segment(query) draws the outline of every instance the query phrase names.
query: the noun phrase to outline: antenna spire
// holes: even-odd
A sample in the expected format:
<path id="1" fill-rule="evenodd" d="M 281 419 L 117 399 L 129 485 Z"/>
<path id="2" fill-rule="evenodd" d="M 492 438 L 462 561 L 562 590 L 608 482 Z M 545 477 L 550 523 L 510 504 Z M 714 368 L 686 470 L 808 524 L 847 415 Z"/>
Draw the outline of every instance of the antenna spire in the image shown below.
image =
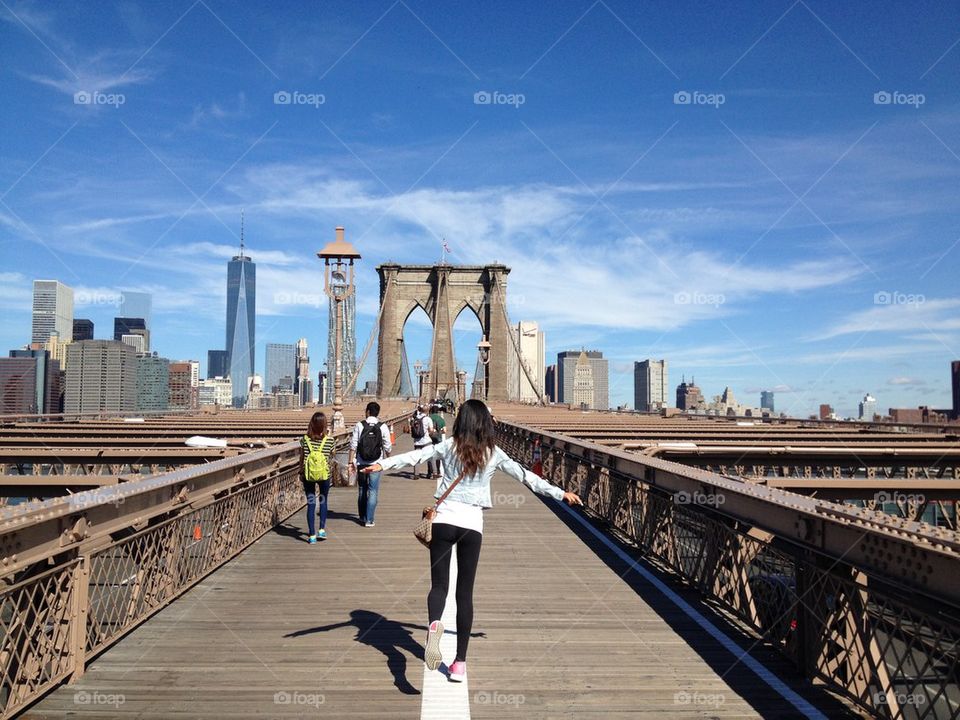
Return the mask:
<path id="1" fill-rule="evenodd" d="M 242 208 L 241 213 L 241 219 L 240 242 L 240 257 L 243 258 L 244 256 L 244 211 Z"/>

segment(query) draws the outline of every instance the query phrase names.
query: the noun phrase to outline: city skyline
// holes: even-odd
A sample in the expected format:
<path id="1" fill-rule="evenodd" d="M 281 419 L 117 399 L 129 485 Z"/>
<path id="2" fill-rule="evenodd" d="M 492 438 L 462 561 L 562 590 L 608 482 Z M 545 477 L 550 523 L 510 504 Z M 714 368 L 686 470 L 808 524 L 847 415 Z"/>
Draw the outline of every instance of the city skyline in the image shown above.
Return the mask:
<path id="1" fill-rule="evenodd" d="M 511 320 L 534 319 L 548 332 L 547 357 L 574 346 L 602 347 L 610 362 L 610 404 L 630 403 L 632 362 L 642 357 L 669 357 L 676 373 L 696 374 L 702 386 L 731 386 L 741 398 L 761 387 L 776 390 L 779 410 L 807 416 L 827 397 L 840 414 L 853 415 L 865 391 L 881 392 L 888 406 L 949 406 L 951 389 L 942 368 L 960 356 L 954 183 L 960 174 L 954 7 L 876 2 L 868 19 L 821 1 L 777 7 L 759 3 L 731 10 L 720 35 L 710 14 L 615 3 L 525 11 L 509 6 L 470 21 L 427 4 L 320 9 L 309 20 L 281 1 L 267 17 L 226 6 L 76 9 L 16 3 L 4 10 L 0 29 L 11 60 L 0 76 L 13 103 L 2 123 L 9 139 L 0 172 L 0 240 L 9 251 L 0 296 L 0 343 L 21 348 L 33 278 L 57 277 L 78 292 L 75 314 L 105 328 L 117 307 L 105 307 L 118 286 L 154 295 L 151 334 L 163 356 L 204 358 L 223 319 L 222 264 L 236 253 L 239 211 L 246 207 L 259 278 L 256 366 L 263 367 L 263 344 L 307 337 L 317 358 L 325 357 L 324 305 L 315 253 L 336 225 L 346 225 L 364 258 L 358 266 L 357 344 L 368 336 L 377 310 L 375 265 L 384 261 L 434 263 L 447 239 L 450 263 L 502 261 L 510 266 Z M 478 332 L 468 316 L 455 331 L 460 366 L 472 371 Z M 210 62 L 191 63 L 200 39 Z M 320 47 L 308 40 L 318 32 L 329 39 Z M 409 347 L 424 333 L 414 326 Z"/>

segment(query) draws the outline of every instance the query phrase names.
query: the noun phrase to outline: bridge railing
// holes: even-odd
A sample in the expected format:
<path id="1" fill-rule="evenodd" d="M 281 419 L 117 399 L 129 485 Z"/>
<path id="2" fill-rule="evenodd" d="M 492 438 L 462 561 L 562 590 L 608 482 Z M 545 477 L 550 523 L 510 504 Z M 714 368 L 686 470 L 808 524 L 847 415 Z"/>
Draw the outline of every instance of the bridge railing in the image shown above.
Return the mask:
<path id="1" fill-rule="evenodd" d="M 960 718 L 960 534 L 875 512 L 741 482 L 692 468 L 502 421 L 498 423 L 499 442 L 512 457 L 530 466 L 538 445 L 545 478 L 582 496 L 589 513 L 604 523 L 612 533 L 636 546 L 642 557 L 701 593 L 708 603 L 735 619 L 759 640 L 780 650 L 806 678 L 849 700 L 873 716 L 893 719 Z"/>
<path id="2" fill-rule="evenodd" d="M 62 681 L 81 677 L 88 659 L 102 651 L 303 506 L 305 501 L 299 475 L 299 442 L 289 443 L 125 484 L 95 489 L 61 498 L 0 509 L 0 718 L 10 718 Z M 348 433 L 337 433 L 337 453 L 347 448 Z M 389 419 L 389 423 L 402 422 L 410 413 Z"/>

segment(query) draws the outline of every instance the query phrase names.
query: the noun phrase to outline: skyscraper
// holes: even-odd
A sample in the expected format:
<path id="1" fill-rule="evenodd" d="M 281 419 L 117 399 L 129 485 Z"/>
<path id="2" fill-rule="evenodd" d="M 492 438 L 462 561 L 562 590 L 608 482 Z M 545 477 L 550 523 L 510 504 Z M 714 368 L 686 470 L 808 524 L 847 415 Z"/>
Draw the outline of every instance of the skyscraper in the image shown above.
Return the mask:
<path id="1" fill-rule="evenodd" d="M 88 319 L 73 319 L 73 333 L 72 340 L 75 341 L 90 340 L 94 339 L 94 323 Z"/>
<path id="2" fill-rule="evenodd" d="M 859 409 L 858 418 L 868 422 L 872 422 L 877 411 L 877 403 L 876 398 L 867 393 L 859 404 Z"/>
<path id="3" fill-rule="evenodd" d="M 516 396 L 520 402 L 537 402 L 544 391 L 545 347 L 545 337 L 536 322 L 520 321 L 517 325 L 516 330 L 519 350 L 524 362 L 530 374 L 530 379 L 517 360 L 515 354 L 511 353 L 511 360 L 517 363 L 517 381 Z"/>
<path id="4" fill-rule="evenodd" d="M 690 383 L 686 383 L 684 376 L 681 383 L 677 388 L 676 393 L 676 407 L 685 412 L 701 412 L 706 410 L 706 405 L 705 400 L 700 389 L 695 383 L 695 379 L 693 376 Z"/>
<path id="5" fill-rule="evenodd" d="M 309 360 L 307 338 L 300 338 L 296 344 L 296 368 L 295 385 L 300 404 L 305 405 L 313 401 L 312 382 L 310 378 Z"/>
<path id="6" fill-rule="evenodd" d="M 148 329 L 151 327 L 152 307 L 152 297 L 150 293 L 132 291 L 128 290 L 121 290 L 119 308 L 117 313 L 119 317 L 132 318 L 141 318 L 144 323 L 144 327 Z"/>
<path id="7" fill-rule="evenodd" d="M 564 351 L 558 353 L 557 370 L 557 387 L 560 403 L 574 403 L 573 396 L 576 363 L 584 352 L 591 366 L 594 392 L 593 401 L 590 406 L 595 409 L 609 409 L 609 399 L 608 382 L 609 374 L 608 363 L 600 351 Z"/>
<path id="8" fill-rule="evenodd" d="M 557 365 L 553 364 L 545 368 L 545 393 L 551 402 L 558 403 L 557 376 Z"/>
<path id="9" fill-rule="evenodd" d="M 132 333 L 128 334 L 123 334 L 120 339 L 120 342 L 127 344 L 134 348 L 138 354 L 146 353 L 148 350 L 145 340 L 145 335 L 142 333 Z"/>
<path id="10" fill-rule="evenodd" d="M 266 348 L 265 380 L 264 393 L 274 393 L 280 390 L 292 390 L 297 368 L 297 348 L 294 344 L 272 343 L 267 343 Z"/>
<path id="11" fill-rule="evenodd" d="M 113 340 L 118 342 L 122 340 L 123 335 L 130 335 L 136 332 L 145 333 L 147 329 L 146 321 L 140 317 L 131 317 L 119 316 L 114 318 L 114 329 Z"/>
<path id="12" fill-rule="evenodd" d="M 234 395 L 233 402 L 235 407 L 245 407 L 249 389 L 249 382 L 255 371 L 256 268 L 255 264 L 244 252 L 243 220 L 241 217 L 241 231 L 240 252 L 228 263 L 227 286 L 226 346 L 229 371 Z"/>
<path id="13" fill-rule="evenodd" d="M 775 412 L 774 391 L 761 391 L 761 401 L 760 405 L 761 409 L 768 409 L 772 415 Z"/>
<path id="14" fill-rule="evenodd" d="M 33 287 L 32 326 L 31 342 L 41 345 L 47 342 L 52 331 L 58 331 L 61 341 L 70 342 L 73 337 L 74 294 L 72 288 L 56 280 L 34 280 Z"/>
<path id="15" fill-rule="evenodd" d="M 594 385 L 593 368 L 585 351 L 582 350 L 576 362 L 574 369 L 572 400 L 571 405 L 575 408 L 593 408 L 592 404 L 594 399 Z"/>
<path id="16" fill-rule="evenodd" d="M 143 412 L 156 412 L 168 410 L 170 390 L 169 381 L 169 359 L 159 357 L 156 353 L 139 355 L 137 359 L 137 410 Z"/>
<path id="17" fill-rule="evenodd" d="M 665 359 L 657 360 L 646 360 L 634 363 L 634 406 L 637 411 L 652 412 L 659 411 L 669 406 L 668 371 L 668 364 Z"/>
<path id="18" fill-rule="evenodd" d="M 67 350 L 66 388 L 64 402 L 64 411 L 69 414 L 103 412 L 135 412 L 137 402 L 137 356 L 133 347 L 119 342 L 99 340 L 91 340 L 70 344 Z"/>
<path id="19" fill-rule="evenodd" d="M 960 419 L 960 360 L 951 362 L 952 396 L 952 413 L 953 419 Z"/>
<path id="20" fill-rule="evenodd" d="M 208 350 L 207 359 L 207 369 L 206 378 L 211 379 L 217 377 L 228 377 L 229 373 L 228 354 L 225 350 Z"/>
<path id="21" fill-rule="evenodd" d="M 60 362 L 50 357 L 50 353 L 45 350 L 12 350 L 9 358 L 0 358 L 0 413 L 13 414 L 56 413 L 60 411 Z"/>

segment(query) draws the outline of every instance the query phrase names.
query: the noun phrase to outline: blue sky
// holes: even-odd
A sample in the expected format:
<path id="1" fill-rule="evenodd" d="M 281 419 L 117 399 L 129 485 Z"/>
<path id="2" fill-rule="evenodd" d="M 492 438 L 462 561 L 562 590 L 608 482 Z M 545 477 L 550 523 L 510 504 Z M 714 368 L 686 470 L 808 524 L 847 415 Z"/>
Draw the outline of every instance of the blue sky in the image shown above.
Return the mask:
<path id="1" fill-rule="evenodd" d="M 206 358 L 206 349 L 223 347 L 226 261 L 237 250 L 241 209 L 245 209 L 247 246 L 258 267 L 258 369 L 263 372 L 263 344 L 309 338 L 314 372 L 326 356 L 321 266 L 314 256 L 341 223 L 361 253 L 358 345 L 365 345 L 378 305 L 377 263 L 436 261 L 445 236 L 455 263 L 507 262 L 511 319 L 538 320 L 546 331 L 548 355 L 579 346 L 602 349 L 611 360 L 611 401 L 632 403 L 632 360 L 667 357 L 672 385 L 692 374 L 709 397 L 729 385 L 740 399 L 759 403 L 760 389 L 777 390 L 777 409 L 804 415 L 824 401 L 851 415 L 864 391 L 876 395 L 881 408 L 949 404 L 949 360 L 960 358 L 958 183 L 960 176 L 960 7 L 955 3 L 830 3 L 819 0 L 744 2 L 710 6 L 678 2 L 429 3 L 412 0 L 340 3 L 115 2 L 68 5 L 2 0 L 0 30 L 4 111 L 0 119 L 0 344 L 7 350 L 29 341 L 31 279 L 56 277 L 78 291 L 77 316 L 95 320 L 98 338 L 110 332 L 117 288 L 154 292 L 153 347 L 169 358 Z M 456 324 L 458 361 L 472 373 L 480 324 L 464 313 Z M 412 361 L 430 354 L 425 319 L 413 316 L 407 328 Z"/>

